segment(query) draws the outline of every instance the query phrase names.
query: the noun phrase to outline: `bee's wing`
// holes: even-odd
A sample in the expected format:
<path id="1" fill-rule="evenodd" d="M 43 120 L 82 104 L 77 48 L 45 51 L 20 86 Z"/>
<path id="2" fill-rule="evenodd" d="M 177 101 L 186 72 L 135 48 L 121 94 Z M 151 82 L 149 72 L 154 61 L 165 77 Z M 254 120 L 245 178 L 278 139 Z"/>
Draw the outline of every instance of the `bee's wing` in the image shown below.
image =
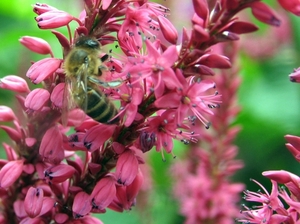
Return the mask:
<path id="1" fill-rule="evenodd" d="M 86 111 L 87 109 L 87 72 L 88 66 L 87 64 L 83 64 L 78 70 L 75 75 L 66 75 L 65 82 L 63 101 L 62 112 L 62 124 L 67 127 L 68 117 L 69 111 L 79 106 L 82 110 Z M 83 120 L 85 116 L 85 113 L 82 119 Z"/>
<path id="2" fill-rule="evenodd" d="M 95 77 L 89 76 L 91 77 L 87 77 L 88 81 L 89 81 L 98 85 L 100 85 L 107 88 L 110 87 L 112 88 L 120 86 L 123 82 L 120 80 L 116 80 L 107 82 L 103 81 L 100 80 Z"/>

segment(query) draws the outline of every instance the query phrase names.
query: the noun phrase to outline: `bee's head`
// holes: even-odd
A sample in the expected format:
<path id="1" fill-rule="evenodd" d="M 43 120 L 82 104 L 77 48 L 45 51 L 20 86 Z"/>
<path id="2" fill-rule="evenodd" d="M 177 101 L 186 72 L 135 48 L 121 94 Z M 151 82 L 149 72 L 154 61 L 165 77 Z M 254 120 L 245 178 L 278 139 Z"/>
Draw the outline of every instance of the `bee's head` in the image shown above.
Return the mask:
<path id="1" fill-rule="evenodd" d="M 77 47 L 84 47 L 93 49 L 97 49 L 100 48 L 100 43 L 95 39 L 88 36 L 81 36 L 76 40 L 75 45 Z"/>

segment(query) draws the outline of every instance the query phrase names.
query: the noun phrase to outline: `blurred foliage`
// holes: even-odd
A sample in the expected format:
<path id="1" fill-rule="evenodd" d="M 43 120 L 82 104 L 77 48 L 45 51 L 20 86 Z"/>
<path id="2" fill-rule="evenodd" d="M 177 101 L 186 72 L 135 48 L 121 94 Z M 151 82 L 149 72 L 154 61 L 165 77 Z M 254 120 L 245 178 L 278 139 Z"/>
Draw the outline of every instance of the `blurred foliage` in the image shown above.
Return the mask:
<path id="1" fill-rule="evenodd" d="M 278 47 L 274 56 L 267 58 L 252 58 L 245 52 L 241 53 L 240 62 L 241 74 L 243 81 L 239 91 L 239 100 L 242 110 L 235 123 L 242 126 L 242 130 L 238 136 L 236 142 L 240 149 L 239 158 L 243 160 L 246 167 L 238 172 L 234 181 L 246 183 L 248 189 L 257 190 L 257 186 L 252 184 L 248 179 L 253 178 L 261 182 L 266 186 L 270 186 L 269 181 L 260 174 L 265 170 L 282 169 L 297 173 L 299 165 L 284 146 L 285 142 L 283 135 L 288 134 L 300 135 L 300 103 L 299 99 L 300 85 L 289 81 L 288 75 L 292 70 L 300 65 L 300 33 L 299 18 L 290 15 L 292 31 L 292 42 Z M 0 77 L 10 74 L 14 74 L 24 77 L 31 61 L 36 61 L 46 56 L 33 54 L 19 44 L 18 39 L 24 35 L 41 37 L 48 41 L 52 47 L 56 57 L 61 57 L 61 49 L 54 35 L 48 30 L 42 30 L 38 29 L 34 20 L 35 15 L 30 5 L 34 4 L 35 0 L 16 0 L 12 1 L 0 1 L 0 31 L 1 35 L 0 62 Z M 120 223 L 127 224 L 141 223 L 145 224 L 158 223 L 183 223 L 183 218 L 178 213 L 178 205 L 172 197 L 172 182 L 169 168 L 171 164 L 177 162 L 168 155 L 167 162 L 162 162 L 161 155 L 152 150 L 149 160 L 152 169 L 153 183 L 152 191 L 148 196 L 150 208 L 145 206 L 145 211 L 139 210 L 139 200 L 137 200 L 137 207 L 132 211 L 120 213 L 110 211 L 97 216 L 106 223 Z M 65 10 L 76 16 L 80 12 L 79 7 L 69 7 L 70 3 L 74 6 L 74 0 L 45 0 L 44 2 L 60 9 Z M 0 89 L 0 105 L 14 106 L 14 96 L 8 91 Z M 0 142 L 8 141 L 4 132 L 0 129 Z M 175 154 L 181 154 L 183 150 L 179 149 L 182 145 L 175 150 Z M 137 213 L 146 214 L 145 218 L 138 217 Z M 262 30 L 269 29 L 258 22 Z M 66 33 L 67 29 L 59 29 L 60 32 Z M 1 153 L 3 158 L 3 149 Z"/>

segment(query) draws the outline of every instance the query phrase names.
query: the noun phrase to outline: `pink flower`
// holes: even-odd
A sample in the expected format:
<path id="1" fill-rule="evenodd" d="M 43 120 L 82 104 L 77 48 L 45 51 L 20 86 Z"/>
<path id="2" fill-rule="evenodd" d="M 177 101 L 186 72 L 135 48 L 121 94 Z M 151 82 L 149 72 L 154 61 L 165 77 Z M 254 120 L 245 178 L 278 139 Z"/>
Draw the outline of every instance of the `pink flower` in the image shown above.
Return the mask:
<path id="1" fill-rule="evenodd" d="M 259 20 L 264 23 L 276 26 L 278 26 L 280 25 L 280 21 L 275 15 L 271 8 L 264 3 L 262 2 L 252 2 L 250 4 L 252 12 L 253 15 Z"/>
<path id="2" fill-rule="evenodd" d="M 300 68 L 296 68 L 298 69 L 294 69 L 293 73 L 292 73 L 289 75 L 290 79 L 291 82 L 295 82 L 299 83 L 300 81 Z"/>
<path id="3" fill-rule="evenodd" d="M 59 164 L 64 158 L 64 152 L 62 147 L 63 143 L 63 139 L 62 135 L 58 129 L 59 128 L 55 126 L 53 127 L 48 129 L 44 135 L 39 149 L 39 153 L 42 157 L 45 160 L 51 163 L 55 164 Z"/>
<path id="4" fill-rule="evenodd" d="M 50 29 L 57 28 L 68 25 L 72 20 L 75 20 L 75 18 L 69 14 L 63 11 L 56 10 L 52 10 L 41 14 L 34 19 L 38 22 L 38 24 L 39 28 L 44 29 Z"/>
<path id="5" fill-rule="evenodd" d="M 0 106 L 0 120 L 1 122 L 6 121 L 6 122 L 8 121 L 12 121 L 16 119 L 17 119 L 14 113 L 11 108 L 10 108 L 6 106 Z"/>
<path id="6" fill-rule="evenodd" d="M 60 59 L 50 58 L 46 58 L 34 63 L 29 69 L 26 74 L 27 77 L 35 84 L 37 84 L 46 79 L 54 73 L 60 66 L 62 61 Z"/>
<path id="7" fill-rule="evenodd" d="M 38 88 L 36 89 L 35 89 L 28 94 L 25 100 L 25 102 L 24 104 L 27 109 L 35 111 L 41 110 L 45 105 L 48 101 L 50 97 L 50 93 L 47 90 Z"/>
<path id="8" fill-rule="evenodd" d="M 77 193 L 74 199 L 73 206 L 72 205 L 72 210 L 74 214 L 73 215 L 74 218 L 78 218 L 82 217 L 86 215 L 91 211 L 92 207 L 91 203 L 89 199 L 90 196 L 86 193 L 82 191 L 78 193 Z"/>
<path id="9" fill-rule="evenodd" d="M 116 182 L 115 178 L 111 176 L 106 176 L 99 181 L 94 188 L 92 194 L 91 192 L 90 201 L 92 202 L 92 206 L 97 209 L 101 210 L 107 207 L 113 200 L 116 194 L 116 185 L 115 187 Z"/>
<path id="10" fill-rule="evenodd" d="M 0 173 L 0 187 L 3 188 L 7 188 L 11 186 L 20 176 L 22 172 L 23 168 L 24 162 L 23 160 L 15 160 L 7 163 L 1 168 Z"/>
<path id="11" fill-rule="evenodd" d="M 71 166 L 64 164 L 59 164 L 61 165 L 53 166 L 48 168 L 44 171 L 45 177 L 48 181 L 48 183 L 61 183 L 72 177 L 72 176 L 75 172 L 75 169 Z"/>
<path id="12" fill-rule="evenodd" d="M 131 184 L 136 177 L 136 176 L 138 172 L 138 161 L 133 151 L 129 149 L 128 149 L 120 155 L 117 162 L 116 167 L 116 174 L 117 182 L 120 184 L 127 186 Z"/>
<path id="13" fill-rule="evenodd" d="M 300 4 L 299 0 L 277 0 L 280 5 L 286 10 L 289 11 L 298 16 L 300 16 Z"/>
<path id="14" fill-rule="evenodd" d="M 41 54 L 49 54 L 53 56 L 53 54 L 50 45 L 44 40 L 40 38 L 36 37 L 25 36 L 20 39 L 19 38 L 20 43 L 30 50 L 36 53 Z"/>
<path id="15" fill-rule="evenodd" d="M 27 192 L 24 202 L 24 204 L 25 210 L 29 217 L 33 218 L 38 216 L 40 213 L 42 209 L 44 193 L 42 189 L 30 187 L 28 191 Z"/>
<path id="16" fill-rule="evenodd" d="M 178 33 L 176 29 L 173 25 L 166 17 L 162 16 L 158 16 L 158 22 L 164 37 L 168 41 L 172 44 L 176 44 L 177 42 L 178 37 Z"/>
<path id="17" fill-rule="evenodd" d="M 27 93 L 30 91 L 28 86 L 26 82 L 23 78 L 13 75 L 9 75 L 0 79 L 0 88 L 4 89 L 8 89 L 14 91 L 14 92 L 23 93 Z"/>
<path id="18" fill-rule="evenodd" d="M 204 118 L 203 113 L 212 114 L 211 108 L 218 107 L 218 104 L 221 103 L 220 96 L 216 92 L 212 95 L 204 95 L 203 93 L 208 91 L 210 89 L 215 87 L 215 83 L 209 80 L 197 81 L 189 85 L 185 80 L 179 70 L 177 70 L 177 75 L 181 81 L 182 87 L 180 87 L 175 91 L 170 92 L 157 99 L 155 102 L 155 106 L 159 108 L 172 108 L 176 109 L 177 113 L 177 124 L 181 125 L 184 119 L 190 115 L 188 111 L 192 111 L 193 115 L 197 117 L 208 129 L 210 123 Z"/>

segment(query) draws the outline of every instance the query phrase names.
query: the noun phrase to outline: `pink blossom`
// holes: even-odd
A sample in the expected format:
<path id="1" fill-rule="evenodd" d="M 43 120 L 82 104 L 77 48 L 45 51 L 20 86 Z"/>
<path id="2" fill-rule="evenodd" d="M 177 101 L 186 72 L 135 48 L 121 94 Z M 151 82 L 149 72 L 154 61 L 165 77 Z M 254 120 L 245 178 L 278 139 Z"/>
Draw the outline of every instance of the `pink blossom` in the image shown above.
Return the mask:
<path id="1" fill-rule="evenodd" d="M 50 93 L 47 90 L 38 88 L 36 89 L 35 89 L 29 93 L 25 100 L 25 107 L 29 109 L 30 110 L 37 111 L 42 109 L 48 101 L 50 97 Z"/>
<path id="2" fill-rule="evenodd" d="M 41 14 L 34 19 L 37 21 L 39 28 L 44 29 L 50 29 L 57 28 L 68 25 L 73 19 L 74 21 L 74 17 L 64 11 L 52 10 Z"/>
<path id="3" fill-rule="evenodd" d="M 296 83 L 300 82 L 300 68 L 296 68 L 298 69 L 294 69 L 293 73 L 289 75 L 291 83 L 292 82 L 298 82 Z"/>
<path id="4" fill-rule="evenodd" d="M 86 193 L 84 192 L 81 192 L 77 193 L 74 199 L 73 207 L 72 208 L 74 218 L 77 218 L 82 217 L 89 213 L 91 211 L 92 207 L 91 203 L 89 199 L 90 196 Z"/>
<path id="5" fill-rule="evenodd" d="M 39 153 L 42 157 L 45 160 L 54 164 L 58 164 L 63 160 L 64 156 L 64 152 L 62 146 L 62 135 L 59 131 L 57 127 L 52 127 L 47 130 L 42 139 L 41 145 L 40 146 Z"/>
<path id="6" fill-rule="evenodd" d="M 0 106 L 0 120 L 1 122 L 6 121 L 11 121 L 16 119 L 16 117 L 14 113 L 11 108 L 10 108 L 6 106 Z"/>
<path id="7" fill-rule="evenodd" d="M 280 25 L 280 21 L 276 16 L 272 9 L 264 3 L 260 2 L 252 2 L 251 4 L 250 2 L 252 13 L 256 18 L 262 22 L 266 23 L 271 25 L 278 26 Z"/>
<path id="8" fill-rule="evenodd" d="M 120 155 L 117 162 L 116 167 L 116 174 L 117 182 L 123 185 L 127 186 L 131 184 L 136 177 L 138 170 L 138 161 L 133 151 L 129 149 L 128 149 Z"/>
<path id="9" fill-rule="evenodd" d="M 49 11 L 58 11 L 58 9 L 52 6 L 48 5 L 44 3 L 37 3 L 32 6 L 34 7 L 33 10 L 34 12 L 39 15 Z"/>
<path id="10" fill-rule="evenodd" d="M 74 175 L 75 170 L 73 167 L 65 164 L 59 164 L 61 165 L 53 166 L 48 168 L 44 171 L 45 177 L 48 181 L 50 183 L 61 183 L 72 177 L 73 173 Z"/>
<path id="11" fill-rule="evenodd" d="M 27 77 L 35 84 L 37 84 L 46 79 L 50 76 L 59 68 L 61 64 L 61 60 L 60 59 L 50 58 L 46 58 L 34 63 L 29 69 L 26 74 Z"/>
<path id="12" fill-rule="evenodd" d="M 164 37 L 168 41 L 172 44 L 176 44 L 177 42 L 178 37 L 178 33 L 174 26 L 173 25 L 166 17 L 162 16 L 158 16 L 158 22 Z"/>
<path id="13" fill-rule="evenodd" d="M 24 162 L 23 160 L 15 160 L 7 163 L 1 168 L 0 173 L 0 187 L 3 188 L 7 188 L 11 186 L 20 176 L 22 173 L 23 166 Z"/>
<path id="14" fill-rule="evenodd" d="M 300 16 L 300 4 L 299 0 L 277 0 L 280 5 L 286 10 L 289 11 L 298 16 Z"/>
<path id="15" fill-rule="evenodd" d="M 30 91 L 28 86 L 26 82 L 23 78 L 13 75 L 9 75 L 0 79 L 0 88 L 4 89 L 8 89 L 19 93 L 27 93 Z"/>
<path id="16" fill-rule="evenodd" d="M 19 38 L 20 43 L 30 50 L 36 53 L 41 54 L 48 54 L 53 55 L 51 48 L 49 44 L 49 43 L 42 39 L 37 37 L 25 36 L 23 36 L 20 40 Z"/>
<path id="17" fill-rule="evenodd" d="M 93 207 L 94 207 L 101 210 L 102 209 L 106 208 L 113 200 L 115 195 L 116 195 L 116 187 L 115 185 L 116 181 L 114 177 L 110 176 L 106 176 L 99 181 L 94 188 L 94 189 L 90 197 Z"/>
<path id="18" fill-rule="evenodd" d="M 29 217 L 33 218 L 38 216 L 40 213 L 42 209 L 43 200 L 44 194 L 43 190 L 39 188 L 36 188 L 30 187 L 27 193 L 25 198 L 24 203 L 25 210 Z"/>

